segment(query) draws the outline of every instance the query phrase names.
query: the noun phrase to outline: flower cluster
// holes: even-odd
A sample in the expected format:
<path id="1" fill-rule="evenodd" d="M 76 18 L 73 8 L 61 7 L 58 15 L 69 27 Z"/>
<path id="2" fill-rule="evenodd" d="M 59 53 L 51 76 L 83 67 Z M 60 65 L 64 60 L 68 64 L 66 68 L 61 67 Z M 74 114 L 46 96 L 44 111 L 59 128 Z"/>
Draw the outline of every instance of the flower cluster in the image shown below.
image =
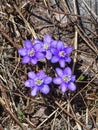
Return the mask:
<path id="1" fill-rule="evenodd" d="M 34 65 L 38 63 L 37 62 L 43 59 L 50 60 L 51 63 L 59 63 L 60 67 L 61 68 L 56 68 L 56 77 L 54 78 L 51 77 L 46 75 L 44 71 L 42 70 L 39 72 L 38 73 L 30 72 L 28 74 L 29 79 L 25 82 L 25 86 L 31 88 L 31 95 L 33 96 L 37 95 L 37 94 L 39 91 L 45 94 L 48 94 L 50 90 L 49 84 L 52 82 L 60 86 L 60 90 L 64 93 L 65 91 L 69 89 L 69 90 L 74 91 L 76 90 L 76 86 L 74 83 L 75 79 L 75 75 L 72 75 L 72 72 L 70 67 L 66 67 L 66 63 L 70 63 L 71 61 L 71 59 L 70 54 L 73 50 L 72 46 L 66 46 L 65 47 L 64 42 L 55 40 L 49 35 L 45 35 L 43 39 L 43 41 L 36 39 L 33 42 L 33 44 L 31 41 L 27 40 L 24 42 L 24 48 L 20 48 L 18 51 L 18 52 L 22 57 L 22 62 L 23 64 L 30 63 Z"/>

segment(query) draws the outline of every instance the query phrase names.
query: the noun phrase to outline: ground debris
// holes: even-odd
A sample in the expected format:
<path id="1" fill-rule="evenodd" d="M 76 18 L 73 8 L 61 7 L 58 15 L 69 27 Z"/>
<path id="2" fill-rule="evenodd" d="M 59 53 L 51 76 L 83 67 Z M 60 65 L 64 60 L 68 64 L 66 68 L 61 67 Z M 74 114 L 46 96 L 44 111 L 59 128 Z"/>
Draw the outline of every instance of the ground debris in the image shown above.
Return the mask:
<path id="1" fill-rule="evenodd" d="M 98 5 L 97 0 L 86 0 L 74 1 L 68 0 L 67 1 L 61 0 L 15 0 L 0 0 L 0 130 L 38 130 L 80 130 L 84 129 L 91 130 L 97 130 L 98 126 L 98 10 L 95 6 Z M 24 87 L 24 83 L 27 78 L 27 72 L 40 70 L 40 68 L 44 68 L 47 72 L 53 76 L 53 71 L 50 70 L 55 69 L 46 61 L 43 63 L 39 62 L 37 66 L 27 65 L 23 65 L 21 62 L 21 58 L 17 52 L 19 48 L 23 47 L 24 40 L 28 39 L 32 41 L 36 38 L 42 39 L 46 33 L 50 35 L 55 39 L 64 41 L 65 45 L 69 45 L 73 46 L 74 50 L 71 56 L 73 60 L 70 65 L 73 70 L 73 72 L 76 76 L 76 80 L 77 90 L 73 93 L 68 91 L 64 95 L 60 93 L 59 88 L 57 91 L 55 86 L 51 86 L 54 88 L 50 94 L 45 96 L 41 94 L 35 97 L 31 97 L 29 89 Z M 58 106 L 55 102 L 59 103 L 59 108 Z"/>

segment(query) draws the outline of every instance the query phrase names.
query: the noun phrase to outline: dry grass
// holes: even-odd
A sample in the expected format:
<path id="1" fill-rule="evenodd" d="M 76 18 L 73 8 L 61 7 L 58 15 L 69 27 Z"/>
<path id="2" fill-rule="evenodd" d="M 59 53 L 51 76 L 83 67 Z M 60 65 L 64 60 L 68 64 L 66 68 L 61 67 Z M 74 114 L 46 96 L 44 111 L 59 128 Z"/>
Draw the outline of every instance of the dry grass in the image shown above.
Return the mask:
<path id="1" fill-rule="evenodd" d="M 95 4 L 93 9 L 93 2 L 90 0 L 90 4 L 85 0 L 78 1 L 74 0 L 66 2 L 63 0 L 13 0 L 1 0 L 0 3 L 0 125 L 0 130 L 38 130 L 97 130 L 98 128 L 98 17 L 98 13 L 96 7 L 97 5 L 96 0 L 94 0 Z M 55 86 L 51 86 L 52 90 L 50 94 L 46 95 L 39 94 L 35 97 L 31 97 L 28 89 L 24 87 L 24 82 L 27 78 L 27 72 L 31 70 L 35 71 L 43 69 L 49 74 L 53 75 L 53 67 L 47 62 L 43 63 L 39 62 L 36 66 L 29 65 L 24 65 L 21 63 L 21 59 L 17 51 L 22 46 L 25 39 L 33 40 L 34 38 L 38 38 L 42 39 L 45 34 L 49 34 L 55 39 L 59 39 L 65 42 L 65 43 L 74 47 L 74 51 L 72 55 L 73 62 L 69 65 L 73 68 L 73 72 L 77 77 L 76 83 L 77 87 L 77 92 L 68 92 L 64 95 L 61 94 L 59 90 Z M 85 14 L 81 13 L 81 8 L 85 8 Z"/>

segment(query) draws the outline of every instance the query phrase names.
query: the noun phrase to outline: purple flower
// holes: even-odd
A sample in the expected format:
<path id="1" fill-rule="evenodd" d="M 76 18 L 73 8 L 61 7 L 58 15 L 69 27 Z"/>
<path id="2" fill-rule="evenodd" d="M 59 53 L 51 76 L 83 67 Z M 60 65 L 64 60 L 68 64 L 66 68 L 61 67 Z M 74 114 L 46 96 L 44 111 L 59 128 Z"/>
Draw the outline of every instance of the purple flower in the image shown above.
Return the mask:
<path id="1" fill-rule="evenodd" d="M 66 63 L 67 62 L 71 62 L 71 59 L 69 55 L 72 51 L 73 49 L 71 46 L 65 47 L 63 42 L 59 41 L 54 41 L 53 43 L 52 41 L 52 46 L 53 46 L 55 47 L 51 49 L 51 51 L 53 54 L 53 56 L 51 60 L 52 63 L 56 63 L 59 62 L 60 66 L 60 67 L 64 68 Z"/>
<path id="2" fill-rule="evenodd" d="M 43 41 L 43 51 L 45 54 L 46 59 L 49 60 L 52 58 L 52 54 L 51 49 L 52 45 L 51 47 L 51 43 L 53 40 L 50 35 L 45 35 Z"/>
<path id="3" fill-rule="evenodd" d="M 24 42 L 24 48 L 20 48 L 18 51 L 18 52 L 22 57 L 23 55 L 22 62 L 22 63 L 27 64 L 25 63 L 31 62 L 32 64 L 36 64 L 38 60 L 42 59 L 43 57 L 44 59 L 44 55 L 41 51 L 42 46 L 41 45 L 39 42 L 36 42 L 36 44 L 32 45 L 31 41 L 27 40 Z"/>
<path id="4" fill-rule="evenodd" d="M 25 82 L 25 86 L 28 87 L 32 88 L 31 89 L 31 95 L 33 96 L 37 95 L 37 94 L 39 91 L 45 94 L 48 94 L 50 90 L 48 83 L 49 85 L 52 81 L 52 78 L 51 77 L 46 75 L 44 71 L 41 71 L 37 73 L 31 72 L 29 72 L 28 75 L 29 79 Z"/>
<path id="5" fill-rule="evenodd" d="M 75 79 L 75 75 L 72 75 L 72 72 L 70 68 L 68 67 L 67 67 L 63 70 L 59 68 L 56 68 L 57 77 L 53 79 L 53 83 L 59 85 L 60 85 L 60 89 L 63 93 L 68 89 L 72 91 L 75 91 L 76 89 L 76 85 L 74 83 Z"/>

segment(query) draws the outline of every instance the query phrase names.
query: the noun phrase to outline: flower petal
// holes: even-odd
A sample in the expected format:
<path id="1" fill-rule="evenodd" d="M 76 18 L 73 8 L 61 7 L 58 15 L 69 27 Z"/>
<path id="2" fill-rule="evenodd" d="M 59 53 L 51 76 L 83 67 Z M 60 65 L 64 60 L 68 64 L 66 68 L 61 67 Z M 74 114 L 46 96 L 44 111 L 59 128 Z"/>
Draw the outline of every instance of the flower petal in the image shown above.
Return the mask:
<path id="1" fill-rule="evenodd" d="M 72 82 L 71 81 L 68 85 L 68 89 L 72 91 L 75 91 L 76 89 L 76 85 Z"/>
<path id="2" fill-rule="evenodd" d="M 71 80 L 73 83 L 75 81 L 76 77 L 75 75 L 72 75 Z"/>
<path id="3" fill-rule="evenodd" d="M 37 75 L 33 72 L 28 72 L 28 77 L 34 80 L 34 79 L 36 76 Z"/>
<path id="4" fill-rule="evenodd" d="M 64 43 L 60 41 L 58 41 L 57 46 L 57 47 L 58 50 L 62 50 L 64 47 Z"/>
<path id="5" fill-rule="evenodd" d="M 53 40 L 52 39 L 50 35 L 45 35 L 44 37 L 44 41 L 43 39 L 44 43 L 49 43 Z"/>
<path id="6" fill-rule="evenodd" d="M 51 46 L 55 48 L 57 47 L 58 40 L 57 42 L 57 40 L 53 40 L 51 43 Z"/>
<path id="7" fill-rule="evenodd" d="M 51 50 L 52 54 L 56 55 L 57 53 L 57 49 L 56 49 L 52 47 L 51 49 L 50 47 L 50 52 Z"/>
<path id="8" fill-rule="evenodd" d="M 34 48 L 36 51 L 40 51 L 41 47 L 41 44 L 36 44 L 35 43 Z"/>
<path id="9" fill-rule="evenodd" d="M 25 81 L 25 86 L 28 87 L 32 87 L 34 84 L 33 80 L 30 79 L 30 80 Z"/>
<path id="10" fill-rule="evenodd" d="M 41 79 L 45 78 L 46 76 L 44 71 L 42 70 L 40 71 L 35 75 Z"/>
<path id="11" fill-rule="evenodd" d="M 43 42 L 37 39 L 36 39 L 33 41 L 34 45 L 37 44 L 41 44 L 42 46 Z"/>
<path id="12" fill-rule="evenodd" d="M 60 86 L 61 93 L 62 91 L 64 94 L 67 89 L 67 85 L 64 83 L 63 82 Z"/>
<path id="13" fill-rule="evenodd" d="M 20 48 L 18 51 L 18 53 L 22 56 L 26 56 L 27 54 L 27 49 L 23 48 Z"/>
<path id="14" fill-rule="evenodd" d="M 66 62 L 71 62 L 71 57 L 70 56 L 66 56 L 65 59 Z"/>
<path id="15" fill-rule="evenodd" d="M 31 58 L 31 63 L 35 65 L 36 63 L 37 65 L 37 58 Z"/>
<path id="16" fill-rule="evenodd" d="M 69 76 L 73 75 L 72 74 L 72 71 L 70 67 L 66 67 L 64 70 L 64 75 Z"/>
<path id="17" fill-rule="evenodd" d="M 65 66 L 65 60 L 61 59 L 60 58 L 59 65 L 60 63 L 60 67 L 64 68 Z"/>
<path id="18" fill-rule="evenodd" d="M 49 86 L 47 85 L 43 85 L 40 90 L 43 94 L 48 94 L 50 90 Z"/>
<path id="19" fill-rule="evenodd" d="M 45 58 L 44 57 L 44 54 L 40 52 L 36 52 L 36 58 L 41 59 Z"/>
<path id="20" fill-rule="evenodd" d="M 52 77 L 48 77 L 48 75 L 45 79 L 44 77 L 44 83 L 47 84 L 51 83 L 52 81 Z"/>
<path id="21" fill-rule="evenodd" d="M 58 76 L 62 77 L 63 76 L 63 72 L 62 69 L 58 68 L 56 68 L 56 72 L 58 75 Z"/>
<path id="22" fill-rule="evenodd" d="M 31 96 L 36 96 L 39 90 L 39 89 L 36 85 L 33 89 L 32 87 L 31 94 Z"/>
<path id="23" fill-rule="evenodd" d="M 70 46 L 66 47 L 65 50 L 66 54 L 68 54 L 72 52 L 73 50 L 74 49 Z"/>
<path id="24" fill-rule="evenodd" d="M 22 59 L 22 63 L 26 64 L 26 63 L 30 62 L 30 57 L 28 56 L 24 56 Z"/>
<path id="25" fill-rule="evenodd" d="M 32 48 L 32 46 L 33 46 L 31 41 L 29 40 L 25 40 L 24 43 L 24 47 L 28 49 Z"/>
<path id="26" fill-rule="evenodd" d="M 52 57 L 52 53 L 50 51 L 46 51 L 46 59 L 50 60 Z"/>
<path id="27" fill-rule="evenodd" d="M 62 83 L 62 79 L 58 77 L 53 79 L 53 83 L 58 85 Z"/>
<path id="28" fill-rule="evenodd" d="M 51 60 L 52 63 L 55 63 L 59 61 L 59 58 L 57 56 L 53 56 Z"/>

